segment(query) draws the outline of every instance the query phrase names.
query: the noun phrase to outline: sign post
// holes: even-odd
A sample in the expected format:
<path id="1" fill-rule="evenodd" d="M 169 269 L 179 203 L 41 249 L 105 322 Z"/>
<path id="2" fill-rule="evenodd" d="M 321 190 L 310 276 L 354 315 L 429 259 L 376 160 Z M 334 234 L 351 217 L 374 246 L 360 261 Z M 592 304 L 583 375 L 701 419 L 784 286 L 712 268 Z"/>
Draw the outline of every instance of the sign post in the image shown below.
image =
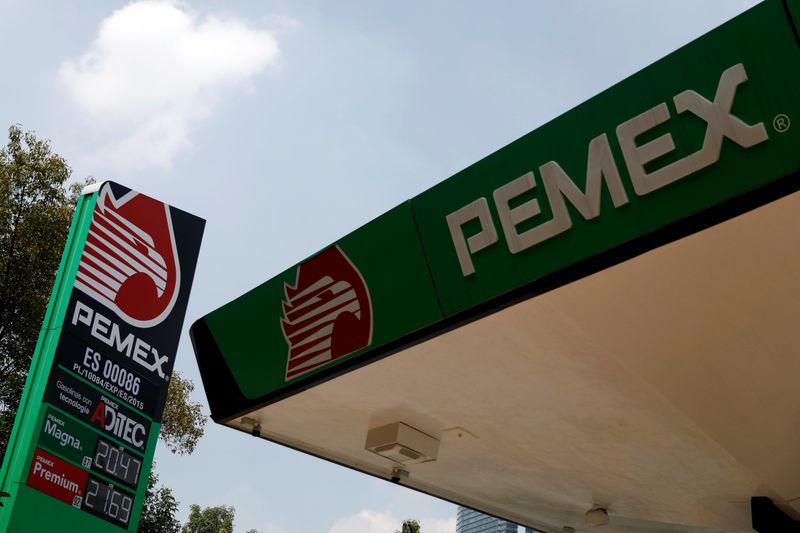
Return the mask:
<path id="1" fill-rule="evenodd" d="M 10 493 L 0 512 L 0 530 L 9 532 L 48 531 L 80 531 L 89 533 L 137 529 L 204 227 L 204 220 L 110 181 L 85 189 L 78 205 L 21 401 L 0 477 L 3 491 Z"/>

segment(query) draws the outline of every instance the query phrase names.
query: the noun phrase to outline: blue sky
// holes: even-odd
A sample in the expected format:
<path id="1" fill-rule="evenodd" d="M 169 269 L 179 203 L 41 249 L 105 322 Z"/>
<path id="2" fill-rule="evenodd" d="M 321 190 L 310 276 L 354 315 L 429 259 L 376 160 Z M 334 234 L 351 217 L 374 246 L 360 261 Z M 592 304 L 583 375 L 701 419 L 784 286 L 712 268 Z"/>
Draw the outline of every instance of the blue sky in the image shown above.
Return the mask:
<path id="1" fill-rule="evenodd" d="M 449 176 L 746 9 L 753 1 L 542 0 L 495 2 L 441 0 L 421 2 L 234 0 L 160 1 L 0 0 L 0 46 L 4 51 L 0 127 L 18 123 L 45 138 L 70 162 L 76 178 L 112 179 L 208 219 L 186 325 L 392 207 Z M 236 506 L 238 533 L 255 527 L 263 533 L 391 533 L 404 517 L 421 518 L 426 533 L 454 531 L 454 505 L 210 424 L 195 454 L 177 458 L 160 446 L 156 456 L 161 480 L 173 489 L 185 518 L 189 504 Z M 198 384 L 194 400 L 206 403 L 186 330 L 175 367 Z"/>

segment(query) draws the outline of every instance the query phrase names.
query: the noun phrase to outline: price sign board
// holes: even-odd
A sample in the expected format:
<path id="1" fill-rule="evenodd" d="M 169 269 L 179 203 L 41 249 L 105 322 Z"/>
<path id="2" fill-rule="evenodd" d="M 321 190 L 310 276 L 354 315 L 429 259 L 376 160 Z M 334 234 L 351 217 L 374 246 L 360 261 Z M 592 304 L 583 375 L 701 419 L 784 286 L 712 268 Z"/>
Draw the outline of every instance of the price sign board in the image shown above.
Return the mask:
<path id="1" fill-rule="evenodd" d="M 151 421 L 145 416 L 127 407 L 114 396 L 100 391 L 73 374 L 56 366 L 52 373 L 54 378 L 45 392 L 45 401 L 62 409 L 95 430 L 109 437 L 116 439 L 140 452 L 144 452 L 151 429 Z"/>
<path id="2" fill-rule="evenodd" d="M 7 504 L 0 512 L 0 531 L 80 531 L 89 533 L 137 529 L 147 483 L 204 227 L 204 220 L 110 181 L 85 190 L 78 206 L 29 375 L 0 479 L 4 491 L 11 493 Z"/>

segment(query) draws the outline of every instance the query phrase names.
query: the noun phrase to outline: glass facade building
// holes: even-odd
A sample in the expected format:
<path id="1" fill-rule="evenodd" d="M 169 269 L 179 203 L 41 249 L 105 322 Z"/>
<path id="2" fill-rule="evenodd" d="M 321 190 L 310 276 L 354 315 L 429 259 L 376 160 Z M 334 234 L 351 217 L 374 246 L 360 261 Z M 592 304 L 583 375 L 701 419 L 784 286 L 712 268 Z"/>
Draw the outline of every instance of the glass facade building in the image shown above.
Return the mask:
<path id="1" fill-rule="evenodd" d="M 459 506 L 457 512 L 456 533 L 518 533 L 519 527 L 518 525 L 487 515 L 471 509 Z M 535 530 L 526 528 L 524 533 L 539 533 Z"/>

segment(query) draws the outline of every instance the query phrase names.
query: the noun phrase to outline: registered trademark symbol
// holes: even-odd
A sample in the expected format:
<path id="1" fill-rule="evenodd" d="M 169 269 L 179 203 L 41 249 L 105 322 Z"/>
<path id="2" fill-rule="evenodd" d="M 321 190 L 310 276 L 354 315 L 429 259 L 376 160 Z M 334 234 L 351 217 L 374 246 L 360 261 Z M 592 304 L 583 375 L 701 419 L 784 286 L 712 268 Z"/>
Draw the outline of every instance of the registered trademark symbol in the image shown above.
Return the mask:
<path id="1" fill-rule="evenodd" d="M 790 120 L 788 116 L 784 114 L 778 114 L 773 121 L 773 127 L 778 133 L 783 133 L 789 130 L 790 126 Z"/>

